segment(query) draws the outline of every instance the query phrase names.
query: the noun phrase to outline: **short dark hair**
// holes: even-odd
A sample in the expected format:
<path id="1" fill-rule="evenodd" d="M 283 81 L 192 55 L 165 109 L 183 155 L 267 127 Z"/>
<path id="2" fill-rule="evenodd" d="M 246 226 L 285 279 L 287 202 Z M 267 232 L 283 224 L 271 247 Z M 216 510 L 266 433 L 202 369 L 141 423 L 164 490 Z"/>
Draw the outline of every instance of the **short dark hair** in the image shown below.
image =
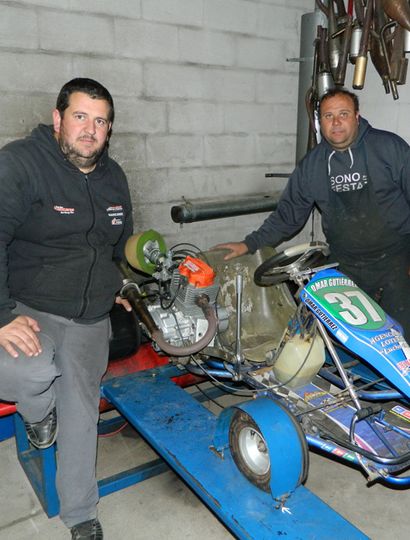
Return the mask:
<path id="1" fill-rule="evenodd" d="M 356 114 L 359 110 L 359 99 L 357 95 L 350 91 L 344 88 L 337 87 L 330 90 L 324 94 L 321 98 L 319 102 L 319 114 L 323 102 L 333 97 L 341 95 L 348 97 L 352 100 L 354 107 L 354 111 Z"/>
<path id="2" fill-rule="evenodd" d="M 63 117 L 64 112 L 69 105 L 69 100 L 72 93 L 79 92 L 85 93 L 93 99 L 101 99 L 107 101 L 110 107 L 109 116 L 108 120 L 112 123 L 114 120 L 114 104 L 112 96 L 106 88 L 98 82 L 92 79 L 86 78 L 74 78 L 62 87 L 57 98 L 56 108 L 60 113 L 61 117 Z"/>

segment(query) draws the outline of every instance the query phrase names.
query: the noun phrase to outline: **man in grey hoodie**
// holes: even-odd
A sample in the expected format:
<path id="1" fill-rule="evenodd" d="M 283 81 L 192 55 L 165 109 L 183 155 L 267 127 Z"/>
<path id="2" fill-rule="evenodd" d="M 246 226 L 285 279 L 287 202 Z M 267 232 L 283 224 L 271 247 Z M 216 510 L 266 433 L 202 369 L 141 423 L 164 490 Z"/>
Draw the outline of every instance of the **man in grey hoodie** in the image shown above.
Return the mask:
<path id="1" fill-rule="evenodd" d="M 230 250 L 225 260 L 248 253 L 253 253 L 262 246 L 268 245 L 274 247 L 296 234 L 306 222 L 315 205 L 321 213 L 323 230 L 331 250 L 331 259 L 338 262 L 340 270 L 350 277 L 371 296 L 378 299 L 382 307 L 403 326 L 405 337 L 410 341 L 410 243 L 410 146 L 402 139 L 393 133 L 372 128 L 366 120 L 360 116 L 358 99 L 356 95 L 344 89 L 335 89 L 324 95 L 320 103 L 320 123 L 323 140 L 302 159 L 292 174 L 275 210 L 265 221 L 259 229 L 246 236 L 243 242 L 223 243 L 216 247 Z"/>

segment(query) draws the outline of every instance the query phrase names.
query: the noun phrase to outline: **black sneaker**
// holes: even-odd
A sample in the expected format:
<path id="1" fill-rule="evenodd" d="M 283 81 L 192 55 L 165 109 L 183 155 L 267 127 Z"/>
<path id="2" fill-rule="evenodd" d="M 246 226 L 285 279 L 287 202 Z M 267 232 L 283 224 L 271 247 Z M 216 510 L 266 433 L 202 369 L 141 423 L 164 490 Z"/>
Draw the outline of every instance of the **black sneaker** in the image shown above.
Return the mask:
<path id="1" fill-rule="evenodd" d="M 26 427 L 27 436 L 32 445 L 40 449 L 44 449 L 50 447 L 55 442 L 57 434 L 57 419 L 56 408 L 54 407 L 46 417 L 42 421 L 35 423 L 31 423 L 24 421 L 25 429 Z"/>
<path id="2" fill-rule="evenodd" d="M 98 519 L 94 519 L 77 524 L 70 529 L 72 537 L 72 540 L 103 540 L 103 532 L 102 527 Z"/>

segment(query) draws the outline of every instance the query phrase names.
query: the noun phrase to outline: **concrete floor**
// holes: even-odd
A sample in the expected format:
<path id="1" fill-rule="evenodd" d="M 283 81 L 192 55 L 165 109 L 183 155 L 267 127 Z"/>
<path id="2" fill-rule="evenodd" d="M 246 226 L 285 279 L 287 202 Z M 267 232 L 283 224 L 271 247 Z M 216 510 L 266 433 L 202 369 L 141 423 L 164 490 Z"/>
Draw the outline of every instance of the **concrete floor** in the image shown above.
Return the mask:
<path id="1" fill-rule="evenodd" d="M 99 504 L 99 516 L 103 525 L 106 540 L 225 540 L 235 538 L 190 489 L 171 471 L 103 498 Z M 410 507 L 410 490 L 400 491 L 376 485 L 368 488 L 364 478 L 360 472 L 311 453 L 309 475 L 306 486 L 373 540 L 390 540 L 408 538 L 407 512 Z M 0 443 L 0 499 L 1 503 L 0 524 L 0 540 L 61 540 L 70 538 L 69 532 L 58 518 L 48 519 L 41 507 L 17 460 L 14 440 L 10 439 Z M 113 438 L 100 438 L 97 473 L 100 479 L 152 459 L 155 454 L 132 428 L 128 427 Z"/>

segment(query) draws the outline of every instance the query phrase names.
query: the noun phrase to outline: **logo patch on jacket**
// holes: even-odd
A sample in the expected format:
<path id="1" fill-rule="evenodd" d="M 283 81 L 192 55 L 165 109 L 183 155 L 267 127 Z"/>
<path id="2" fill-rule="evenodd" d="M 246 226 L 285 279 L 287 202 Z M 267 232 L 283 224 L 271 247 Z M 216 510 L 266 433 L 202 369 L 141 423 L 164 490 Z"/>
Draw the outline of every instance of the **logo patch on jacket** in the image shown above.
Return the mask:
<path id="1" fill-rule="evenodd" d="M 72 214 L 76 213 L 75 212 L 75 209 L 73 208 L 64 207 L 59 205 L 54 205 L 53 209 L 57 212 L 63 215 Z"/>
<path id="2" fill-rule="evenodd" d="M 111 225 L 117 226 L 118 225 L 122 225 L 123 221 L 124 213 L 122 205 L 114 205 L 109 207 L 106 209 L 108 216 L 113 219 L 111 219 Z"/>
<path id="3" fill-rule="evenodd" d="M 331 189 L 336 192 L 357 191 L 361 190 L 367 185 L 368 181 L 367 175 L 363 174 L 363 175 L 358 172 L 353 172 L 355 173 L 341 174 L 334 176 L 330 176 L 331 185 Z"/>

